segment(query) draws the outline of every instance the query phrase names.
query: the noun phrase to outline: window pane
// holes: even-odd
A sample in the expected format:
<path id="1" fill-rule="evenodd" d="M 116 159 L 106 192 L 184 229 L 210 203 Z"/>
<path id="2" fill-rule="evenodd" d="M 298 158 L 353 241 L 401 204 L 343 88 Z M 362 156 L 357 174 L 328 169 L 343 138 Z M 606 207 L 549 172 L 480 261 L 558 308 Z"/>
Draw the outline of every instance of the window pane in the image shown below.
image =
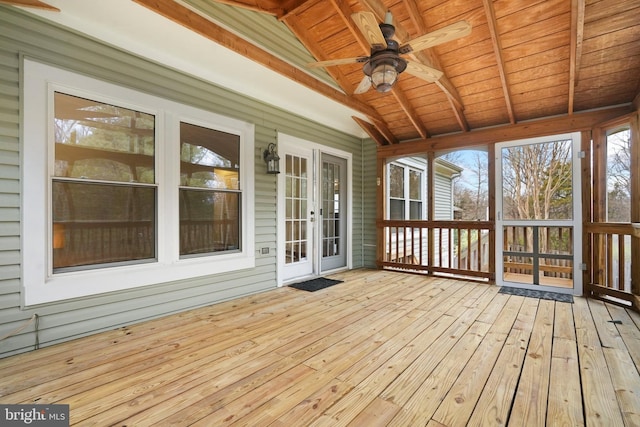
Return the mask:
<path id="1" fill-rule="evenodd" d="M 133 110 L 56 92 L 54 96 L 55 169 L 53 174 L 57 177 L 64 177 L 111 181 L 155 183 L 154 167 L 155 145 L 154 137 L 155 119 L 153 115 Z"/>
<path id="2" fill-rule="evenodd" d="M 233 192 L 194 190 L 180 189 L 180 255 L 201 254 L 236 250 L 240 250 L 240 193 Z"/>
<path id="3" fill-rule="evenodd" d="M 390 197 L 397 198 L 404 198 L 404 168 L 393 164 L 389 165 L 389 171 L 390 183 L 389 187 L 390 191 Z"/>
<path id="4" fill-rule="evenodd" d="M 410 219 L 414 219 L 418 220 L 423 219 L 422 216 L 422 202 L 410 201 Z"/>
<path id="5" fill-rule="evenodd" d="M 231 134 L 212 129 L 181 122 L 180 127 L 181 153 L 181 186 L 208 188 L 239 189 L 239 171 L 240 139 L 238 135 Z"/>
<path id="6" fill-rule="evenodd" d="M 388 219 L 395 220 L 401 220 L 405 219 L 405 207 L 404 200 L 398 200 L 394 199 L 389 201 L 390 205 L 390 218 Z"/>
<path id="7" fill-rule="evenodd" d="M 418 171 L 410 170 L 409 173 L 409 195 L 410 199 L 415 200 L 422 200 L 421 190 L 422 184 L 422 173 Z"/>
<path id="8" fill-rule="evenodd" d="M 53 181 L 53 270 L 70 267 L 112 263 L 135 260 L 155 259 L 156 253 L 155 215 L 156 197 L 156 189 L 152 187 L 113 185 L 64 181 Z"/>

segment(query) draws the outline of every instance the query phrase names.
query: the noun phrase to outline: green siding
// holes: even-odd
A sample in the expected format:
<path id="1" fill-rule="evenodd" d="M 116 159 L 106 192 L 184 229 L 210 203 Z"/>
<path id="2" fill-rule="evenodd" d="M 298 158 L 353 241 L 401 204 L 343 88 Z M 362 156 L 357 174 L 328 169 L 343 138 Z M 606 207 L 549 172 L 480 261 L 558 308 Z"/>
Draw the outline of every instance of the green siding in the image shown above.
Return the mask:
<path id="1" fill-rule="evenodd" d="M 362 241 L 372 239 L 370 225 L 364 226 L 365 207 L 371 203 L 363 200 L 363 169 L 363 142 L 359 139 L 173 69 L 155 63 L 105 44 L 11 7 L 0 6 L 0 141 L 0 337 L 25 324 L 35 314 L 39 315 L 37 338 L 43 346 L 165 315 L 274 288 L 276 283 L 276 178 L 266 174 L 261 152 L 279 131 L 351 153 L 353 157 L 353 261 L 356 268 L 367 264 L 370 255 L 363 254 Z M 21 268 L 28 268 L 28 260 L 23 267 L 20 249 L 20 163 L 20 73 L 21 55 L 56 66 L 255 124 L 255 228 L 256 244 L 256 267 L 252 269 L 145 287 L 24 309 L 20 305 Z M 36 342 L 35 321 L 22 331 L 0 342 L 0 357 L 31 350 Z M 365 154 L 375 162 L 375 148 L 369 143 Z M 270 247 L 269 255 L 259 254 L 262 247 Z"/>

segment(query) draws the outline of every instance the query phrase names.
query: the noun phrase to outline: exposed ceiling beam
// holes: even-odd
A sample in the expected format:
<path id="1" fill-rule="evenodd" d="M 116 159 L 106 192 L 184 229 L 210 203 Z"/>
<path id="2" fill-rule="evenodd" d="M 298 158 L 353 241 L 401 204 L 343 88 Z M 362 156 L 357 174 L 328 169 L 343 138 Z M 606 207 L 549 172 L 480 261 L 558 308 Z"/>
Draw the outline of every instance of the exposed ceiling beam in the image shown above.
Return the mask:
<path id="1" fill-rule="evenodd" d="M 215 0 L 216 2 L 242 8 L 249 10 L 270 14 L 280 18 L 309 0 L 290 0 L 286 1 L 272 0 Z"/>
<path id="2" fill-rule="evenodd" d="M 403 0 L 403 3 L 407 9 L 410 18 L 416 28 L 416 34 L 427 34 L 428 30 L 421 16 L 420 17 L 420 12 L 415 1 L 413 0 Z"/>
<path id="3" fill-rule="evenodd" d="M 390 144 L 383 135 L 378 131 L 376 127 L 369 123 L 356 116 L 351 116 L 361 128 L 376 142 L 378 146 L 387 145 Z"/>
<path id="4" fill-rule="evenodd" d="M 413 107 L 407 98 L 404 92 L 398 88 L 397 85 L 393 87 L 392 92 L 393 95 L 396 99 L 419 134 L 423 138 L 427 138 L 430 136 L 427 130 L 423 124 L 418 118 Z"/>
<path id="5" fill-rule="evenodd" d="M 286 62 L 252 44 L 193 11 L 172 0 L 132 0 L 135 2 L 207 38 L 280 74 L 343 105 L 353 109 L 369 117 L 373 120 L 383 120 L 377 111 L 371 107 L 323 83 Z"/>
<path id="6" fill-rule="evenodd" d="M 497 31 L 497 22 L 493 5 L 493 0 L 483 0 L 484 8 L 492 41 L 493 50 L 495 54 L 506 106 L 511 125 L 512 124 L 516 123 L 516 120 L 511 99 L 508 80 L 506 74 L 504 60 L 502 56 L 502 48 L 500 38 Z"/>
<path id="7" fill-rule="evenodd" d="M 341 70 L 341 67 L 326 67 L 325 70 L 338 84 L 342 88 L 348 93 L 352 93 L 355 88 L 353 86 L 350 81 Z M 297 23 L 298 21 L 294 19 L 288 19 L 294 15 L 288 14 L 282 20 L 300 41 L 304 40 L 302 35 L 304 29 L 299 28 Z M 321 61 L 331 59 L 326 57 L 318 46 L 308 43 L 304 43 L 306 48 L 317 60 Z"/>
<path id="8" fill-rule="evenodd" d="M 397 144 L 400 142 L 389 129 L 385 122 L 381 120 L 376 120 L 372 120 L 374 126 L 384 137 L 389 144 Z"/>
<path id="9" fill-rule="evenodd" d="M 362 33 L 355 25 L 351 17 L 353 11 L 350 7 L 345 1 L 339 0 L 331 0 L 332 5 L 338 13 L 344 23 L 346 28 L 348 28 L 354 38 L 363 50 L 367 56 L 370 54 L 370 46 L 366 39 Z"/>
<path id="10" fill-rule="evenodd" d="M 476 146 L 484 146 L 495 143 L 534 137 L 559 134 L 576 131 L 589 130 L 596 124 L 619 117 L 632 111 L 632 105 L 627 105 L 554 117 L 545 119 L 529 121 L 489 128 L 475 130 L 471 132 L 432 137 L 428 139 L 412 141 L 378 148 L 378 158 L 389 158 L 402 157 L 421 154 L 431 151 L 451 150 Z"/>
<path id="11" fill-rule="evenodd" d="M 469 126 L 463 113 L 463 107 L 461 99 L 456 89 L 447 77 L 445 76 L 434 83 L 448 96 L 451 108 L 462 131 L 469 131 Z M 416 28 L 416 34 L 422 35 L 428 33 L 429 31 L 420 13 L 415 0 L 403 0 L 403 3 L 409 12 L 409 15 Z M 442 69 L 440 62 L 430 49 L 423 52 L 416 58 L 425 64 L 433 64 L 434 68 Z M 453 94 L 453 96 L 448 95 Z"/>
<path id="12" fill-rule="evenodd" d="M 53 11 L 59 12 L 60 9 L 38 0 L 0 0 L 0 3 L 5 4 L 19 6 L 35 8 Z"/>
<path id="13" fill-rule="evenodd" d="M 282 21 L 291 15 L 296 13 L 306 6 L 307 6 L 314 0 L 290 0 L 288 4 L 287 3 L 287 8 L 286 12 L 282 15 L 277 18 Z"/>
<path id="14" fill-rule="evenodd" d="M 572 0 L 571 5 L 571 30 L 570 53 L 570 67 L 569 90 L 568 113 L 571 114 L 574 112 L 574 106 L 575 88 L 578 83 L 578 76 L 582 55 L 582 51 L 584 32 L 585 8 L 585 0 Z"/>

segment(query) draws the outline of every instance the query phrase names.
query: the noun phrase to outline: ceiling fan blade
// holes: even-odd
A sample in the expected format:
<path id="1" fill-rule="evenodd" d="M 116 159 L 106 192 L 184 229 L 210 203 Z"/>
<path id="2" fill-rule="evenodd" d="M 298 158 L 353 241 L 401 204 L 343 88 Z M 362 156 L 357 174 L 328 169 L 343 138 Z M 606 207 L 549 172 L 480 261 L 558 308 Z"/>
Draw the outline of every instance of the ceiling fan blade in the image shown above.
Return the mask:
<path id="1" fill-rule="evenodd" d="M 370 57 L 356 57 L 354 58 L 347 58 L 328 60 L 308 63 L 307 66 L 310 68 L 314 68 L 331 66 L 347 64 L 358 63 L 363 63 L 368 61 Z"/>
<path id="2" fill-rule="evenodd" d="M 360 94 L 364 93 L 370 89 L 371 85 L 371 81 L 369 77 L 365 75 L 354 92 L 354 94 Z"/>
<path id="3" fill-rule="evenodd" d="M 418 51 L 437 45 L 463 37 L 471 33 L 471 25 L 465 21 L 460 21 L 432 32 L 428 33 L 413 40 L 400 47 L 400 53 L 408 53 L 412 51 Z"/>
<path id="4" fill-rule="evenodd" d="M 435 82 L 440 79 L 444 72 L 441 71 L 423 64 L 411 61 L 407 61 L 407 67 L 405 71 L 409 74 L 422 79 L 429 82 Z"/>
<path id="5" fill-rule="evenodd" d="M 378 23 L 374 14 L 370 12 L 356 12 L 351 15 L 352 19 L 363 35 L 372 47 L 377 47 L 386 48 L 387 44 L 378 24 Z"/>

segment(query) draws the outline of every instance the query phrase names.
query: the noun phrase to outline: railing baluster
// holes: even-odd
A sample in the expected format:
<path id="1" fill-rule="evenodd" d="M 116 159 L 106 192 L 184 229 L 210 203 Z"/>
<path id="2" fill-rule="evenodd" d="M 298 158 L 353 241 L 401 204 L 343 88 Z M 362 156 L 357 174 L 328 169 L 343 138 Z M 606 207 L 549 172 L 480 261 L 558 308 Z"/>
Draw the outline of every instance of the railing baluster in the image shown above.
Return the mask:
<path id="1" fill-rule="evenodd" d="M 482 271 L 482 256 L 481 252 L 482 236 L 480 230 L 475 230 L 476 236 L 476 240 L 477 260 L 477 268 L 475 268 L 479 271 Z"/>
<path id="2" fill-rule="evenodd" d="M 607 287 L 611 288 L 615 288 L 613 278 L 613 238 L 612 234 L 607 233 L 606 238 L 606 267 Z"/>
<path id="3" fill-rule="evenodd" d="M 423 252 L 422 254 L 423 248 L 423 228 L 421 227 L 418 228 L 419 232 L 419 260 L 418 264 L 421 265 L 423 265 Z"/>
<path id="4" fill-rule="evenodd" d="M 616 287 L 620 290 L 624 292 L 625 288 L 624 284 L 625 280 L 625 239 L 624 235 L 618 234 L 618 287 Z"/>

